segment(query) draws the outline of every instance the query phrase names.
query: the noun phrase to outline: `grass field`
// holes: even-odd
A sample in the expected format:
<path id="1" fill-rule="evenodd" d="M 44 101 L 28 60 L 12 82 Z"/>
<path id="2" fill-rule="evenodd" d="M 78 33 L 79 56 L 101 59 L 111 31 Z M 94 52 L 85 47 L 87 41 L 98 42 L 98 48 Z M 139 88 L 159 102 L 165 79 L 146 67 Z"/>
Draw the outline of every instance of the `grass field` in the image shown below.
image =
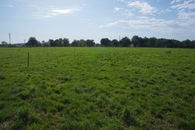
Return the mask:
<path id="1" fill-rule="evenodd" d="M 167 130 L 182 129 L 191 130 L 195 128 L 195 50 L 191 49 L 168 49 L 146 48 L 104 48 L 95 48 L 0 48 L 0 129 L 27 129 L 31 130 L 50 129 L 71 129 L 75 130 L 86 129 L 108 129 L 112 130 L 123 129 L 149 129 L 160 129 Z M 30 52 L 30 66 L 27 68 L 27 53 Z"/>

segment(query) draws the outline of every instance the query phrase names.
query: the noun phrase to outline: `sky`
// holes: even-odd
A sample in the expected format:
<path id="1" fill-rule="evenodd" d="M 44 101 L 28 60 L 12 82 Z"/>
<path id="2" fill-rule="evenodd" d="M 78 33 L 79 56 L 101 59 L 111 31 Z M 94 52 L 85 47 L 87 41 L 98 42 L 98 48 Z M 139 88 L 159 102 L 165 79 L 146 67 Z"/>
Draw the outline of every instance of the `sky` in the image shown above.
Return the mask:
<path id="1" fill-rule="evenodd" d="M 40 41 L 48 41 L 49 39 L 68 38 L 70 41 L 84 39 L 93 39 L 96 43 L 100 42 L 101 38 L 118 39 L 126 36 L 130 38 L 135 35 L 142 37 L 151 37 L 184 40 L 188 39 L 195 40 L 195 0 L 0 0 L 0 42 L 5 41 L 9 43 L 9 32 L 11 35 L 11 43 L 22 43 L 32 37 L 36 37 Z"/>

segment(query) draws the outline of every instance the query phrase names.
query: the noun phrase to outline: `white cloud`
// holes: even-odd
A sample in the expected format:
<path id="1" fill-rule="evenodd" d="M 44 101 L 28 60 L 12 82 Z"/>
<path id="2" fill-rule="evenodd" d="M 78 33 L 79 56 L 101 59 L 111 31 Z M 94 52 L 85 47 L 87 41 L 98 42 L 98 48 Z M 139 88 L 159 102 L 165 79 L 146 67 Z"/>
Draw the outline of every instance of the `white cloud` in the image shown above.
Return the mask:
<path id="1" fill-rule="evenodd" d="M 125 2 L 127 0 L 116 0 L 120 2 Z"/>
<path id="2" fill-rule="evenodd" d="M 62 14 L 68 14 L 73 13 L 79 11 L 79 9 L 77 8 L 74 8 L 70 9 L 55 9 L 50 12 L 57 14 L 55 15 Z"/>
<path id="3" fill-rule="evenodd" d="M 104 25 L 100 25 L 98 26 L 99 28 L 110 27 L 118 25 L 120 22 L 121 21 L 114 21 L 116 22 L 112 22 Z"/>
<path id="4" fill-rule="evenodd" d="M 134 20 L 120 20 L 109 23 L 104 25 L 100 25 L 99 27 L 101 28 L 110 27 L 118 26 L 123 28 L 132 29 L 139 29 L 143 30 L 159 32 L 163 32 L 176 33 L 181 31 L 186 26 L 188 26 L 189 22 L 187 25 L 182 22 L 184 21 L 171 20 L 167 20 L 154 18 L 148 17 L 140 17 Z"/>
<path id="5" fill-rule="evenodd" d="M 121 8 L 115 7 L 114 10 L 114 12 L 117 12 L 121 10 Z"/>
<path id="6" fill-rule="evenodd" d="M 179 14 L 179 18 L 183 19 L 187 19 L 192 20 L 192 18 L 195 18 L 195 12 L 180 12 Z"/>
<path id="7" fill-rule="evenodd" d="M 127 10 L 126 9 L 122 15 L 126 16 L 127 17 L 131 17 L 135 15 L 131 12 L 132 11 Z"/>
<path id="8" fill-rule="evenodd" d="M 114 12 L 119 14 L 123 16 L 130 17 L 134 16 L 134 15 L 129 9 L 121 8 L 116 7 L 115 9 L 114 7 Z"/>
<path id="9" fill-rule="evenodd" d="M 187 27 L 188 26 L 195 26 L 195 0 L 190 0 L 178 1 L 174 0 L 176 1 L 172 1 L 172 5 L 171 8 L 176 10 L 178 14 L 178 18 L 181 20 L 183 20 L 183 21 L 182 25 Z"/>
<path id="10" fill-rule="evenodd" d="M 63 15 L 70 14 L 80 11 L 80 8 L 68 8 L 64 9 L 54 8 L 56 9 L 52 8 L 48 8 L 50 9 L 43 9 L 45 10 L 42 9 L 41 11 L 37 12 L 34 13 L 35 16 L 39 18 L 48 18 L 59 15 Z"/>
<path id="11" fill-rule="evenodd" d="M 181 10 L 190 10 L 195 9 L 195 0 L 187 0 L 183 1 L 183 3 L 178 3 L 171 6 L 171 8 Z"/>
<path id="12" fill-rule="evenodd" d="M 151 14 L 149 15 L 156 13 L 157 11 L 157 9 L 156 8 L 151 6 L 151 5 L 146 2 L 136 1 L 132 2 L 128 2 L 128 6 L 132 8 L 140 10 L 138 11 L 141 12 L 141 13 L 146 15 L 147 14 Z"/>
<path id="13" fill-rule="evenodd" d="M 172 0 L 169 6 L 170 7 L 165 8 L 161 10 L 154 7 L 148 3 L 143 0 L 135 0 L 131 2 L 122 1 L 125 5 L 119 8 L 115 8 L 115 13 L 125 16 L 123 19 L 100 25 L 99 27 L 101 28 L 118 27 L 125 28 L 131 30 L 141 30 L 147 32 L 162 33 L 167 34 L 165 33 L 175 34 L 179 33 L 182 34 L 185 32 L 193 32 L 195 33 L 195 21 L 195 0 Z M 158 18 L 162 15 L 160 14 L 164 14 L 162 18 Z M 178 17 L 176 17 L 177 15 L 178 13 Z M 164 15 L 165 13 L 166 17 Z"/>
<path id="14" fill-rule="evenodd" d="M 172 4 L 173 4 L 183 1 L 181 0 L 172 0 L 171 3 Z"/>
<path id="15" fill-rule="evenodd" d="M 191 17 L 195 18 L 195 12 L 189 12 L 182 15 L 185 15 L 183 16 L 189 19 L 193 18 Z"/>

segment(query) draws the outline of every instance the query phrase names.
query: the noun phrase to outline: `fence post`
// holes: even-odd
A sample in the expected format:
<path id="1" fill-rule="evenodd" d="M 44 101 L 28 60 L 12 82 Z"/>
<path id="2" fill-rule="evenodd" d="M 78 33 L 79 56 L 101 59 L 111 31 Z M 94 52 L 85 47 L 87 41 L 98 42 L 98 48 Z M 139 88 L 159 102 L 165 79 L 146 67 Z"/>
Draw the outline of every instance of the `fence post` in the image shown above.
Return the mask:
<path id="1" fill-rule="evenodd" d="M 27 58 L 27 67 L 29 67 L 29 53 L 28 51 Z"/>

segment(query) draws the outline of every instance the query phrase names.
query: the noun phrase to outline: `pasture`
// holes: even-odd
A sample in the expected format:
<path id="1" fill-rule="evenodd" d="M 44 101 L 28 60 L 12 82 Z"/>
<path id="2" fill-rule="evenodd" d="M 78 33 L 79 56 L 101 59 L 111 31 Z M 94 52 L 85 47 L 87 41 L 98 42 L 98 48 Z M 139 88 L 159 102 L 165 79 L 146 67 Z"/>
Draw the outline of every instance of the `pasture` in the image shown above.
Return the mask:
<path id="1" fill-rule="evenodd" d="M 108 129 L 112 130 L 116 129 L 160 129 L 167 130 L 182 129 L 191 130 L 195 128 L 195 49 L 189 49 L 148 48 L 106 48 L 101 47 L 85 48 L 75 48 L 71 47 L 63 48 L 51 48 L 0 48 L 0 129 L 27 129 L 32 130 L 37 129 L 71 129 L 75 130 L 82 129 Z M 30 55 L 29 66 L 27 68 L 27 57 L 28 51 Z"/>

